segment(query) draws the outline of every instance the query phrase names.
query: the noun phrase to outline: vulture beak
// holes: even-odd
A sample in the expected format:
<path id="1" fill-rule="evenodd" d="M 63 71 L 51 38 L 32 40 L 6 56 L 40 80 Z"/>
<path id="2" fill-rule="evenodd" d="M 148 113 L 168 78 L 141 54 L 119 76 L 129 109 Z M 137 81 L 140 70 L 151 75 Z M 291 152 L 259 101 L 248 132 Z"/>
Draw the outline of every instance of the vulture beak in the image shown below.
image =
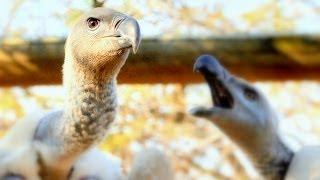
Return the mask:
<path id="1" fill-rule="evenodd" d="M 119 26 L 119 28 L 117 29 L 121 36 L 122 37 L 128 40 L 131 44 L 133 52 L 136 53 L 139 47 L 140 41 L 141 41 L 141 37 L 140 28 L 138 22 L 134 19 L 130 17 L 127 17 L 127 18 L 123 20 Z"/>
<path id="2" fill-rule="evenodd" d="M 224 74 L 226 70 L 224 69 L 216 58 L 210 55 L 202 55 L 198 57 L 194 65 L 194 66 L 193 70 L 196 72 L 200 72 L 205 75 L 210 76 L 219 76 Z"/>

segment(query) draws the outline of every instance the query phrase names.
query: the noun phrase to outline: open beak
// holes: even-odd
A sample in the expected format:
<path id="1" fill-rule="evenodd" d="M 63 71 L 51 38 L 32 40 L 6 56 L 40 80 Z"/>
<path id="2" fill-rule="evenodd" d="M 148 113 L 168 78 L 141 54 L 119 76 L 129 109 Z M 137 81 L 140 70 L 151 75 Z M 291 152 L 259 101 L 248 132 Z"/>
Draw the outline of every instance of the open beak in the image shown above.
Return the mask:
<path id="1" fill-rule="evenodd" d="M 138 22 L 134 19 L 130 17 L 128 17 L 122 21 L 117 30 L 118 32 L 121 36 L 122 37 L 128 40 L 131 44 L 133 52 L 136 53 L 139 47 L 141 41 L 141 37 L 140 28 Z"/>
<path id="2" fill-rule="evenodd" d="M 198 57 L 195 63 L 194 67 L 194 71 L 199 72 L 203 75 L 209 86 L 211 93 L 212 99 L 214 106 L 216 106 L 224 108 L 232 108 L 234 103 L 233 97 L 225 84 L 227 80 L 228 80 L 230 75 L 228 71 L 224 69 L 215 57 L 208 55 L 203 55 L 199 57 Z"/>

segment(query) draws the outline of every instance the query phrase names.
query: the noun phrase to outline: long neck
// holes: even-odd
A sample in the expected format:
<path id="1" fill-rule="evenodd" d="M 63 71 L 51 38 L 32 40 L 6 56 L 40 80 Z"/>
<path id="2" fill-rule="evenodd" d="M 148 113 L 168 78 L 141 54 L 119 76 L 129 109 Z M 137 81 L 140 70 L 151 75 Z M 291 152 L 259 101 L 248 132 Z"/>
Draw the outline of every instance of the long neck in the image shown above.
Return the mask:
<path id="1" fill-rule="evenodd" d="M 293 152 L 287 147 L 281 139 L 279 135 L 277 123 L 278 121 L 277 117 L 271 113 L 270 119 L 267 120 L 262 127 L 256 124 L 259 120 L 253 121 L 256 123 L 248 122 L 250 123 L 243 123 L 237 119 L 232 122 L 231 120 L 218 120 L 214 122 L 233 142 L 239 146 L 242 151 L 247 155 L 255 167 L 259 172 L 265 180 L 266 179 L 279 180 L 284 179 L 285 175 L 290 163 L 293 156 Z"/>
<path id="2" fill-rule="evenodd" d="M 238 139 L 240 136 L 233 136 L 232 140 L 245 152 L 255 167 L 264 179 L 273 180 L 280 180 L 284 179 L 289 166 L 291 161 L 293 157 L 293 151 L 286 146 L 279 136 L 277 131 L 275 131 L 270 134 L 264 134 L 262 139 L 260 135 L 254 136 L 248 136 L 244 139 L 245 138 Z"/>
<path id="3" fill-rule="evenodd" d="M 67 94 L 65 104 L 64 113 L 57 131 L 59 136 L 62 140 L 64 153 L 69 155 L 73 153 L 81 152 L 89 147 L 93 144 L 100 141 L 104 136 L 111 122 L 113 122 L 115 118 L 117 101 L 116 100 L 116 75 L 110 75 L 108 72 L 101 70 L 88 69 L 88 67 L 83 67 L 77 66 L 73 60 L 65 58 L 64 70 L 64 85 Z"/>
<path id="4" fill-rule="evenodd" d="M 290 164 L 293 157 L 293 151 L 291 150 L 278 138 L 273 147 L 271 151 L 271 149 L 262 154 L 256 153 L 252 153 L 251 159 L 254 165 L 260 173 L 265 179 L 276 180 L 281 180 L 285 179 L 286 174 Z"/>

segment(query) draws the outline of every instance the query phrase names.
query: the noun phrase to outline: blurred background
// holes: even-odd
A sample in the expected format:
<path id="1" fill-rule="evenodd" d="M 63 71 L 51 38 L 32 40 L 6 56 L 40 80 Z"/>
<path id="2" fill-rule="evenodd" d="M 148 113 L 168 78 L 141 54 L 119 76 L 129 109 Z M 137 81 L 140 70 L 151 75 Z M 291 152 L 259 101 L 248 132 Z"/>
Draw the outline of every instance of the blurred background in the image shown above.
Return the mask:
<path id="1" fill-rule="evenodd" d="M 203 53 L 213 54 L 233 73 L 250 81 L 263 91 L 279 114 L 281 120 L 280 127 L 283 138 L 292 148 L 297 149 L 304 145 L 319 144 L 320 140 L 320 56 L 320 0 L 249 0 L 245 1 L 201 0 L 196 1 L 178 0 L 108 0 L 104 1 L 84 0 L 45 0 L 2 0 L 0 8 L 0 128 L 1 137 L 15 123 L 31 112 L 61 108 L 64 100 L 64 93 L 61 84 L 61 67 L 64 55 L 64 41 L 73 22 L 84 12 L 94 7 L 103 6 L 112 8 L 131 15 L 139 20 L 143 37 L 141 47 L 136 55 L 131 55 L 119 76 L 119 114 L 101 148 L 117 156 L 122 160 L 124 170 L 129 172 L 133 155 L 145 146 L 155 146 L 163 150 L 171 157 L 176 179 L 256 179 L 257 175 L 244 155 L 213 125 L 205 120 L 193 118 L 187 113 L 190 108 L 199 105 L 210 105 L 209 91 L 200 75 L 193 73 L 192 66 L 196 57 Z"/>

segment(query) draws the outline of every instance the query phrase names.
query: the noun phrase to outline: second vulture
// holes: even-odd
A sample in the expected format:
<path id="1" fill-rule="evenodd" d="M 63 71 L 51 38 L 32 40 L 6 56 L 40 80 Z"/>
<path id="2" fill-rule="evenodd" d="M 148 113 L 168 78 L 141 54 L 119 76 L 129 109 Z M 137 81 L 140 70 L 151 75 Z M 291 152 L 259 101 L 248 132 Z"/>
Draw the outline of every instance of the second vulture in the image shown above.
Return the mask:
<path id="1" fill-rule="evenodd" d="M 312 147 L 306 147 L 295 153 L 282 141 L 278 131 L 278 117 L 266 98 L 257 88 L 245 81 L 230 74 L 225 68 L 221 66 L 217 59 L 209 55 L 202 55 L 197 60 L 195 64 L 194 69 L 203 75 L 209 86 L 214 107 L 197 107 L 191 110 L 191 113 L 196 116 L 205 118 L 212 122 L 225 134 L 246 153 L 255 167 L 265 179 L 275 180 L 288 179 L 293 180 L 320 179 L 320 147 L 316 146 Z"/>

